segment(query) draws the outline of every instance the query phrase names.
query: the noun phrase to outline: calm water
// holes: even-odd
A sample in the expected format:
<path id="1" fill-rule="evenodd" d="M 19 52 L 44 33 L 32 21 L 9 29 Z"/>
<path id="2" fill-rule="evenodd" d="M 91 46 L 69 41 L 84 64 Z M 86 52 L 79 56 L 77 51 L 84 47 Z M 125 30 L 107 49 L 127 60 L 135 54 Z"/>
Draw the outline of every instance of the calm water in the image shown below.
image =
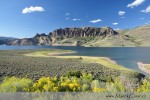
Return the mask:
<path id="1" fill-rule="evenodd" d="M 22 49 L 20 50 L 29 49 L 37 49 L 52 48 L 59 49 L 70 50 L 77 51 L 77 53 L 73 54 L 66 54 L 68 55 L 72 55 L 89 56 L 106 57 L 108 57 L 116 61 L 117 61 L 117 63 L 128 68 L 136 70 L 144 74 L 147 74 L 145 73 L 138 68 L 137 63 L 137 62 L 150 63 L 150 47 L 136 47 L 132 48 L 126 47 L 127 48 L 111 47 L 76 47 L 68 46 L 70 47 L 66 46 L 0 46 L 0 50 L 18 50 Z"/>

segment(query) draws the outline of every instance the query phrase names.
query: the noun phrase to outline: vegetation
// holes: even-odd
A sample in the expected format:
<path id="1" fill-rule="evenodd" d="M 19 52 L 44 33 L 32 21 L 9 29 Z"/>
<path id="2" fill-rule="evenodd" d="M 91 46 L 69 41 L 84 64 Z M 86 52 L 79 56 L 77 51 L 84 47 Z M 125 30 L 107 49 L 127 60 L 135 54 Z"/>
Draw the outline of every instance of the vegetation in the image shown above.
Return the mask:
<path id="1" fill-rule="evenodd" d="M 51 50 L 45 49 L 47 50 L 22 50 L 8 51 L 10 50 L 0 52 L 0 92 L 21 92 L 19 91 L 26 92 L 68 92 L 66 91 L 73 92 L 109 92 L 117 92 L 119 91 L 124 92 L 122 91 L 127 92 L 136 91 L 141 92 L 145 90 L 145 87 L 149 87 L 149 79 L 147 79 L 142 80 L 145 76 L 141 74 L 131 70 L 122 67 L 118 65 L 114 62 L 106 58 L 85 57 L 83 56 L 75 56 L 71 57 L 67 56 L 61 56 L 51 55 L 54 54 L 58 54 L 67 52 L 68 53 L 72 53 L 72 51 L 58 50 Z M 145 83 L 145 80 L 146 80 L 147 83 Z"/>
<path id="2" fill-rule="evenodd" d="M 30 88 L 33 84 L 33 81 L 29 79 L 25 78 L 20 79 L 20 78 L 13 77 L 9 78 L 7 76 L 7 79 L 6 77 L 0 85 L 0 92 L 16 92 L 21 91 L 19 92 L 25 91 Z"/>
<path id="3" fill-rule="evenodd" d="M 146 78 L 140 82 L 135 81 L 137 80 L 132 79 L 130 85 L 125 83 L 122 77 L 117 77 L 109 82 L 103 82 L 94 78 L 94 76 L 92 76 L 92 74 L 78 71 L 76 72 L 68 72 L 71 74 L 67 74 L 58 78 L 59 77 L 42 77 L 36 81 L 34 83 L 32 79 L 26 78 L 20 78 L 12 77 L 8 78 L 8 77 L 4 79 L 0 85 L 0 92 L 150 92 L 150 81 L 149 77 L 147 80 Z M 136 82 L 137 85 L 138 83 L 138 86 L 136 88 L 129 86 Z M 80 73 L 79 76 L 74 73 Z M 128 77 L 123 77 L 126 78 Z"/>
<path id="4" fill-rule="evenodd" d="M 54 50 L 17 50 L 15 51 L 1 51 L 0 54 L 0 81 L 6 76 L 14 76 L 22 78 L 25 77 L 32 79 L 34 81 L 35 81 L 43 76 L 52 76 L 50 77 L 58 76 L 58 77 L 63 75 L 69 71 L 83 71 L 92 73 L 93 76 L 97 79 L 103 80 L 104 81 L 109 80 L 106 78 L 114 77 L 118 76 L 122 74 L 128 75 L 128 77 L 133 77 L 133 76 L 140 79 L 140 78 L 144 77 L 144 76 L 138 73 L 124 68 L 112 63 L 108 64 L 108 61 L 105 60 L 101 58 L 97 58 L 81 57 L 71 57 L 63 56 L 48 56 L 44 54 L 48 54 L 52 52 L 55 53 Z M 59 52 L 60 54 L 61 50 L 56 50 L 58 54 Z M 25 56 L 26 53 L 29 56 Z M 34 54 L 35 56 L 30 56 L 33 55 Z"/>

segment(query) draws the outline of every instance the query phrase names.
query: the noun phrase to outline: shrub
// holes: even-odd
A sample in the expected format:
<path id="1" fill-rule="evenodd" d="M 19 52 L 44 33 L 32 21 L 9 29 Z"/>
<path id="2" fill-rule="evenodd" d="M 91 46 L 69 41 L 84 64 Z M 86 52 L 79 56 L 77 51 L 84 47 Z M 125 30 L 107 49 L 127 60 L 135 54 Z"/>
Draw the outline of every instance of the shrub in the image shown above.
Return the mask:
<path id="1" fill-rule="evenodd" d="M 15 92 L 28 91 L 31 87 L 33 85 L 33 81 L 29 79 L 25 78 L 20 79 L 22 78 L 20 78 L 13 77 L 9 78 L 5 78 L 0 86 L 0 92 Z"/>
<path id="2" fill-rule="evenodd" d="M 150 92 L 150 81 L 144 80 L 141 86 L 137 88 L 137 92 Z"/>
<path id="3" fill-rule="evenodd" d="M 71 77 L 75 77 L 80 78 L 81 75 L 82 77 L 82 73 L 79 71 L 71 71 L 67 72 L 68 73 L 64 76 Z"/>
<path id="4" fill-rule="evenodd" d="M 107 92 L 107 89 L 105 88 L 100 88 L 94 87 L 92 90 L 92 92 Z"/>
<path id="5" fill-rule="evenodd" d="M 106 87 L 109 92 L 125 92 L 125 90 L 126 92 L 125 87 L 122 81 L 120 80 L 118 79 L 120 78 L 116 78 L 114 81 L 114 84 L 113 82 L 109 83 L 106 83 Z"/>
<path id="6" fill-rule="evenodd" d="M 85 92 L 90 91 L 90 85 L 86 83 L 82 85 L 81 91 Z"/>
<path id="7" fill-rule="evenodd" d="M 34 84 L 31 90 L 29 91 L 34 92 L 57 92 L 61 89 L 60 88 L 57 83 L 58 82 L 56 77 L 54 78 L 47 77 L 43 77 L 41 78 L 35 83 Z"/>
<path id="8" fill-rule="evenodd" d="M 98 89 L 100 86 L 100 84 L 98 80 L 93 80 L 91 83 L 91 88 L 97 87 Z"/>
<path id="9" fill-rule="evenodd" d="M 102 76 L 104 77 L 100 77 L 100 80 L 104 82 L 113 82 L 113 80 L 111 76 Z"/>
<path id="10" fill-rule="evenodd" d="M 68 91 L 73 92 L 77 92 L 81 91 L 80 79 L 75 77 L 67 78 L 69 77 L 61 77 L 60 82 L 60 84 L 61 90 L 59 90 L 63 92 Z"/>

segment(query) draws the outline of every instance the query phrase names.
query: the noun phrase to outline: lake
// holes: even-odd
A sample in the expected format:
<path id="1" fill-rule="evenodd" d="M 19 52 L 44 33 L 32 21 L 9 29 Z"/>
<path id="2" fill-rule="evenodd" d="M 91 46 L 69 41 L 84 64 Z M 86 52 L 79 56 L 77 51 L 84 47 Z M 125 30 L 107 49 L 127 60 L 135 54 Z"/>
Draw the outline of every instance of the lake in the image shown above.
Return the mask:
<path id="1" fill-rule="evenodd" d="M 74 54 L 66 54 L 70 56 L 72 55 L 87 56 L 105 57 L 108 57 L 112 59 L 113 60 L 115 60 L 118 64 L 123 66 L 127 68 L 133 69 L 137 71 L 146 75 L 149 75 L 145 73 L 138 68 L 137 62 L 150 63 L 150 47 L 83 47 L 67 46 L 8 46 L 2 45 L 4 46 L 0 46 L 0 50 L 17 50 L 34 49 L 45 49 L 52 48 L 57 49 L 72 50 L 78 52 Z"/>

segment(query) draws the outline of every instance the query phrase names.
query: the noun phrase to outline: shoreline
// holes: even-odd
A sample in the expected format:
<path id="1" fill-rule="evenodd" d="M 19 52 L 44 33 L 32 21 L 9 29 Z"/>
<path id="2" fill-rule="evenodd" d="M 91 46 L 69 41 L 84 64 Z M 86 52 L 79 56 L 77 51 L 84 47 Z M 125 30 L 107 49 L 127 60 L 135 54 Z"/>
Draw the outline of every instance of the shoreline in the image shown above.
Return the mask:
<path id="1" fill-rule="evenodd" d="M 135 70 L 129 69 L 123 66 L 118 64 L 116 61 L 111 59 L 112 58 L 106 57 L 101 57 L 89 56 L 61 56 L 62 53 L 59 53 L 61 54 L 55 53 L 57 54 L 51 54 L 47 56 L 49 56 L 59 58 L 65 58 L 63 59 L 68 58 L 80 58 L 81 57 L 83 60 L 83 62 L 88 63 L 97 63 L 102 65 L 108 68 L 118 69 L 119 70 L 124 70 L 133 71 Z M 64 54 L 69 54 L 67 53 L 63 53 Z"/>
<path id="2" fill-rule="evenodd" d="M 71 51 L 69 52 L 62 52 L 56 53 L 58 52 L 54 53 L 49 53 L 46 55 L 51 56 L 60 56 L 64 54 L 70 54 L 77 53 L 75 51 Z"/>
<path id="3" fill-rule="evenodd" d="M 149 70 L 145 67 L 148 65 L 150 66 L 150 64 L 146 64 L 145 64 L 141 62 L 136 63 L 138 64 L 139 69 L 145 72 L 146 73 L 150 74 L 150 70 Z"/>

